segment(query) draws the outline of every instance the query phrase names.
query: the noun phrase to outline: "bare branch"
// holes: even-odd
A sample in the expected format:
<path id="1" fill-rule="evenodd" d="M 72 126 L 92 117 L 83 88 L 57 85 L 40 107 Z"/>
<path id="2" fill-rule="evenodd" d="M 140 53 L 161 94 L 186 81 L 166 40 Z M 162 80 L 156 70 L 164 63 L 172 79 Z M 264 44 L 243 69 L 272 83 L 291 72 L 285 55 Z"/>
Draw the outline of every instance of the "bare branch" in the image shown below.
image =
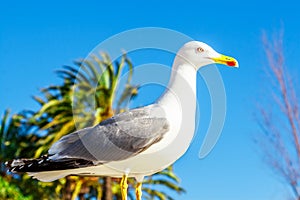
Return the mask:
<path id="1" fill-rule="evenodd" d="M 274 37 L 270 42 L 265 32 L 263 33 L 262 40 L 268 63 L 267 73 L 268 81 L 274 84 L 270 91 L 270 95 L 267 97 L 273 109 L 267 109 L 266 106 L 261 104 L 258 109 L 259 117 L 258 123 L 264 137 L 259 138 L 263 154 L 264 153 L 267 163 L 291 188 L 296 199 L 300 199 L 300 195 L 298 189 L 300 185 L 300 127 L 299 104 L 300 100 L 297 96 L 292 77 L 289 74 L 285 65 L 285 61 L 283 47 L 283 31 L 281 31 L 278 36 Z"/>

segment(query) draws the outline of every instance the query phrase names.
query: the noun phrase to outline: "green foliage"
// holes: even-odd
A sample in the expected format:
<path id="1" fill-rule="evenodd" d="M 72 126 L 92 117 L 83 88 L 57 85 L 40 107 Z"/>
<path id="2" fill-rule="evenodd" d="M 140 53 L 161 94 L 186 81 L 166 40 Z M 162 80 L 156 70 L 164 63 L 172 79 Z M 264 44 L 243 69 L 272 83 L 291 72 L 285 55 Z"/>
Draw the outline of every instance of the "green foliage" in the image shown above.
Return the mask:
<path id="1" fill-rule="evenodd" d="M 42 96 L 34 96 L 33 98 L 41 107 L 36 111 L 23 111 L 9 118 L 9 111 L 5 111 L 1 123 L 0 131 L 1 147 L 0 152 L 1 170 L 2 176 L 11 179 L 10 183 L 14 184 L 24 195 L 30 195 L 35 199 L 75 199 L 76 197 L 88 199 L 94 198 L 101 199 L 104 189 L 103 178 L 95 177 L 83 177 L 71 176 L 49 183 L 45 183 L 34 180 L 25 174 L 15 175 L 7 174 L 3 162 L 14 158 L 25 157 L 39 157 L 47 152 L 51 145 L 63 136 L 72 132 L 78 129 L 94 125 L 110 117 L 115 113 L 121 112 L 125 109 L 122 107 L 124 102 L 137 95 L 138 87 L 131 84 L 131 80 L 133 72 L 133 66 L 131 62 L 125 54 L 120 58 L 120 62 L 113 63 L 107 54 L 101 54 L 101 57 L 94 55 L 88 60 L 75 61 L 75 66 L 65 66 L 61 69 L 57 71 L 58 76 L 62 78 L 63 82 L 59 85 L 51 85 L 41 90 Z M 173 199 L 162 191 L 158 190 L 154 188 L 165 188 L 180 193 L 185 190 L 178 186 L 179 180 L 173 172 L 172 168 L 169 168 L 144 180 L 144 196 L 150 199 Z M 126 78 L 126 83 L 120 95 L 116 96 L 116 90 L 118 82 L 126 66 L 129 72 Z M 113 196 L 120 199 L 119 179 L 112 179 L 111 187 Z M 129 178 L 129 191 L 130 197 L 134 197 L 134 191 L 135 181 Z"/>
<path id="2" fill-rule="evenodd" d="M 152 176 L 146 177 L 143 183 L 143 197 L 150 200 L 151 199 L 169 200 L 173 200 L 173 198 L 169 195 L 160 189 L 157 188 L 162 188 L 174 191 L 180 194 L 186 191 L 183 188 L 178 185 L 180 181 L 179 179 L 173 171 L 172 165 L 166 169 Z"/>
<path id="3" fill-rule="evenodd" d="M 9 182 L 5 180 L 0 176 L 0 199 L 13 200 L 31 200 L 34 198 L 31 196 L 24 196 L 21 192 L 18 187 L 14 185 L 9 183 Z"/>
<path id="4" fill-rule="evenodd" d="M 32 155 L 26 150 L 30 149 L 32 152 L 32 148 L 34 148 L 34 143 L 31 142 L 34 140 L 35 136 L 27 134 L 29 130 L 29 127 L 23 125 L 24 116 L 20 114 L 18 115 L 14 115 L 10 117 L 10 110 L 5 110 L 0 123 L 0 140 L 1 144 L 0 149 L 0 157 L 1 175 L 5 174 L 6 170 L 4 166 L 5 161 L 20 157 L 27 157 Z"/>

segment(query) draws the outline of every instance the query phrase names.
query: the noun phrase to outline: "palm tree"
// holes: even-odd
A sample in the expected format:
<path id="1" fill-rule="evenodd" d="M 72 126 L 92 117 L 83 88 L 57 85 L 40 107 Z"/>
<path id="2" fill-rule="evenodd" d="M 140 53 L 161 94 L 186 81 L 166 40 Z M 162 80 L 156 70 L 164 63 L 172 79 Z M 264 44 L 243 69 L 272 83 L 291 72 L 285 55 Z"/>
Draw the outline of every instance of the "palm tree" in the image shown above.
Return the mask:
<path id="1" fill-rule="evenodd" d="M 11 160 L 17 157 L 32 157 L 34 153 L 35 143 L 37 136 L 28 133 L 30 128 L 24 124 L 25 117 L 22 113 L 13 115 L 10 118 L 10 110 L 5 110 L 0 123 L 0 138 L 1 142 L 0 151 L 1 181 L 0 179 L 1 189 L 0 199 L 37 199 L 34 197 L 42 197 L 34 195 L 38 193 L 43 193 L 44 195 L 51 196 L 48 190 L 43 192 L 41 188 L 38 187 L 38 182 L 31 179 L 25 175 L 15 175 L 8 173 L 4 163 L 7 160 Z M 32 191 L 38 191 L 34 193 Z"/>
<path id="2" fill-rule="evenodd" d="M 107 54 L 104 53 L 99 56 L 94 55 L 89 59 L 77 61 L 74 67 L 70 66 L 64 66 L 63 69 L 57 71 L 58 75 L 63 79 L 62 85 L 52 85 L 41 90 L 43 97 L 33 97 L 40 104 L 40 108 L 37 112 L 29 111 L 24 112 L 18 116 L 22 119 L 17 128 L 26 127 L 26 141 L 34 145 L 30 148 L 35 150 L 33 155 L 26 155 L 37 157 L 47 153 L 48 148 L 63 136 L 76 130 L 76 128 L 82 128 L 95 125 L 106 119 L 111 117 L 115 112 L 124 112 L 123 103 L 137 95 L 138 87 L 131 84 L 131 80 L 134 68 L 131 62 L 125 54 L 120 58 L 120 62 L 113 63 Z M 107 177 L 86 177 L 68 176 L 52 183 L 44 183 L 33 181 L 23 174 L 22 180 L 31 181 L 33 185 L 38 184 L 44 190 L 56 192 L 50 196 L 53 199 L 75 199 L 77 196 L 80 199 L 88 199 L 94 197 L 101 199 L 109 200 L 115 198 L 119 199 L 121 195 L 119 185 L 119 179 Z M 179 180 L 171 167 L 161 172 L 145 179 L 143 191 L 147 199 L 173 199 L 162 191 L 154 189 L 148 185 L 155 185 L 164 186 L 168 189 L 176 191 L 180 193 L 185 190 L 178 186 Z M 123 88 L 120 95 L 116 95 L 116 89 L 120 78 L 124 73 L 125 66 L 128 68 L 126 84 Z M 129 195 L 132 200 L 134 195 L 133 189 L 135 185 L 133 180 L 129 180 Z M 40 194 L 43 198 L 46 195 Z M 20 150 L 23 152 L 25 148 Z"/>

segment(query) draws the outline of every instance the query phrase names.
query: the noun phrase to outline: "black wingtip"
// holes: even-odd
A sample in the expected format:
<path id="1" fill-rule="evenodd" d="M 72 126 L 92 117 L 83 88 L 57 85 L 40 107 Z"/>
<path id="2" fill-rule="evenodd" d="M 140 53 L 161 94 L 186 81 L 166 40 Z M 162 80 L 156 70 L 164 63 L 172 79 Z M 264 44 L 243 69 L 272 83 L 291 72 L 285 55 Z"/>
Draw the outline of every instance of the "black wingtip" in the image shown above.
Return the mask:
<path id="1" fill-rule="evenodd" d="M 90 161 L 82 159 L 71 159 L 51 160 L 48 155 L 45 155 L 40 158 L 34 159 L 17 159 L 5 162 L 6 167 L 9 169 L 7 170 L 14 173 L 23 172 L 36 172 L 47 171 L 62 170 L 78 168 L 86 167 L 94 165 L 93 161 Z"/>

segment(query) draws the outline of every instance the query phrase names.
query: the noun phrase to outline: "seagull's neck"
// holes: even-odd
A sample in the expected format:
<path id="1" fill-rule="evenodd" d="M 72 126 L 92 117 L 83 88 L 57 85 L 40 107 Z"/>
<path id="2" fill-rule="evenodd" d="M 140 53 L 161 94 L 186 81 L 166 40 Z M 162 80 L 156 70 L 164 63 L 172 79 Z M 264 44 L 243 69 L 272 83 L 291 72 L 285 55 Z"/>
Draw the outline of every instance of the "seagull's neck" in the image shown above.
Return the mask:
<path id="1" fill-rule="evenodd" d="M 169 83 L 168 87 L 163 95 L 158 99 L 157 103 L 162 109 L 164 113 L 162 113 L 167 119 L 169 123 L 170 127 L 169 134 L 166 134 L 162 140 L 156 145 L 151 146 L 147 151 L 147 153 L 159 152 L 160 155 L 165 154 L 169 161 L 173 162 L 181 156 L 187 149 L 193 137 L 195 128 L 196 104 L 196 78 L 197 72 L 194 66 L 184 61 L 177 58 L 174 62 L 172 69 L 171 77 Z M 179 143 L 182 146 L 178 146 Z"/>
<path id="2" fill-rule="evenodd" d="M 158 101 L 158 104 L 162 106 L 166 109 L 172 113 L 176 110 L 180 109 L 181 110 L 187 110 L 195 118 L 196 102 L 196 83 L 197 71 L 194 66 L 177 56 L 173 64 L 171 76 L 168 86 L 165 93 L 161 97 Z"/>
<path id="3" fill-rule="evenodd" d="M 165 135 L 163 139 L 156 145 L 154 145 L 145 151 L 149 152 L 157 152 L 167 155 L 166 158 L 168 158 L 170 162 L 173 162 L 181 156 L 187 149 L 193 137 L 195 130 L 196 102 L 196 78 L 197 72 L 194 66 L 184 61 L 177 58 L 174 62 L 172 69 L 171 77 L 169 83 L 168 87 L 163 95 L 159 98 L 157 102 L 158 106 L 162 108 L 164 117 L 168 120 L 170 127 L 169 133 Z M 179 143 L 182 146 L 178 146 Z"/>
<path id="4" fill-rule="evenodd" d="M 194 66 L 193 66 L 189 63 L 178 58 L 176 58 L 173 64 L 172 69 L 170 80 L 165 92 L 158 101 L 159 105 L 165 106 L 172 102 L 181 101 L 178 103 L 188 103 L 186 102 L 181 102 L 187 97 L 191 100 L 195 101 L 196 99 L 196 80 L 197 72 Z"/>

